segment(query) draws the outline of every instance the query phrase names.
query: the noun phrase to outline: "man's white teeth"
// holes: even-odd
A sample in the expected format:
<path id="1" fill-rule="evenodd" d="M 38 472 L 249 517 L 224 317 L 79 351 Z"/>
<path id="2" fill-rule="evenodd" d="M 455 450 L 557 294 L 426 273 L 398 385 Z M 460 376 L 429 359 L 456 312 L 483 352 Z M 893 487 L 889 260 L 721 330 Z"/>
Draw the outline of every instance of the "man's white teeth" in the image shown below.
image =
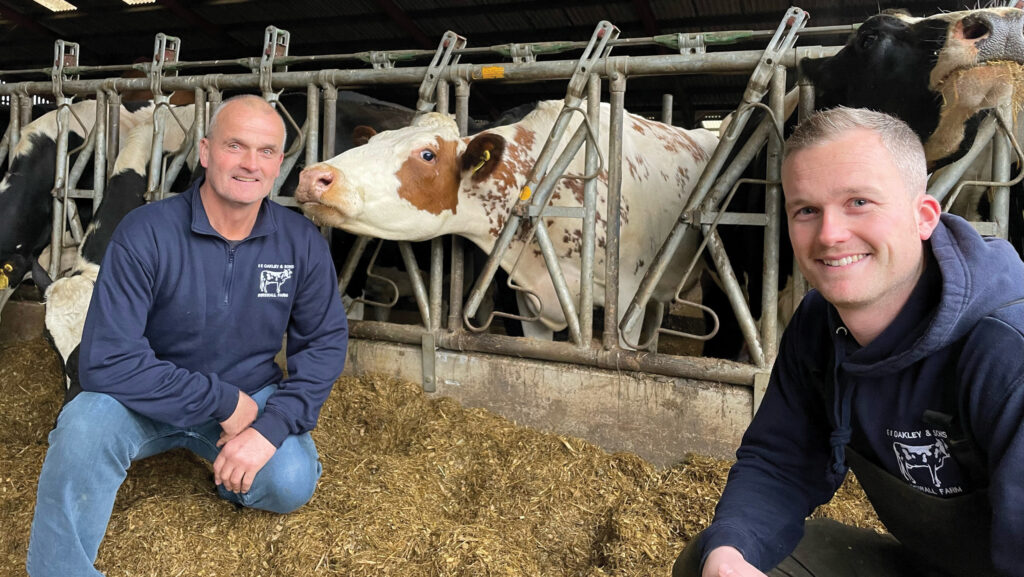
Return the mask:
<path id="1" fill-rule="evenodd" d="M 236 179 L 245 182 L 254 182 L 257 180 L 254 178 L 236 177 Z"/>
<path id="2" fill-rule="evenodd" d="M 828 266 L 835 267 L 839 267 L 848 265 L 852 263 L 857 262 L 864 258 L 867 255 L 861 254 L 860 255 L 848 256 L 838 260 L 822 259 L 822 262 Z"/>

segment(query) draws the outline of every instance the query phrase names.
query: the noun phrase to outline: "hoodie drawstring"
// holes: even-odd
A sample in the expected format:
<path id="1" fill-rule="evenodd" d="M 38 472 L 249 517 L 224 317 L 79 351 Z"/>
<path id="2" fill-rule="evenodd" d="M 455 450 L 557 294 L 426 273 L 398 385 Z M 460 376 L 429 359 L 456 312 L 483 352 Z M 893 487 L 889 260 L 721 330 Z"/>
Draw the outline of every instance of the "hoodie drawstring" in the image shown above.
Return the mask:
<path id="1" fill-rule="evenodd" d="M 851 417 L 853 389 L 853 384 L 849 383 L 841 392 L 840 381 L 838 377 L 839 367 L 845 355 L 841 343 L 835 343 L 835 361 L 832 374 L 835 399 L 833 409 L 836 426 L 830 435 L 830 445 L 832 449 L 832 461 L 829 467 L 834 474 L 841 474 L 845 466 L 845 447 L 850 441 L 852 436 Z M 839 328 L 844 331 L 844 327 Z"/>

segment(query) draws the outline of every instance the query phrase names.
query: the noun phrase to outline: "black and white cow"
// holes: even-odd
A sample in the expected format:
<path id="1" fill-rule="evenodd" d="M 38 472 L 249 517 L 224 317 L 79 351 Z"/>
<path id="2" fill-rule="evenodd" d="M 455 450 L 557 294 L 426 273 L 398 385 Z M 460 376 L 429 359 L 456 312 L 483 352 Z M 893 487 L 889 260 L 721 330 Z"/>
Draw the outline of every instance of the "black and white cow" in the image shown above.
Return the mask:
<path id="1" fill-rule="evenodd" d="M 934 170 L 961 158 L 973 143 L 981 120 L 997 105 L 1016 91 L 1024 70 L 1024 11 L 1014 8 L 986 8 L 915 18 L 901 12 L 885 12 L 867 19 L 834 57 L 806 58 L 799 63 L 801 73 L 815 84 L 815 109 L 825 109 L 841 105 L 882 111 L 903 118 L 923 140 L 930 169 Z M 763 241 L 760 229 L 753 232 L 747 227 L 719 227 L 733 266 L 745 281 L 754 318 L 760 317 Z M 725 314 L 719 336 L 705 345 L 705 355 L 729 358 L 736 356 L 742 340 L 733 316 Z M 728 299 L 710 283 L 704 283 L 704 303 L 718 311 L 729 311 Z M 753 191 L 747 200 L 740 198 L 729 210 L 763 212 L 763 191 Z M 1010 241 L 1021 238 L 1021 212 L 1012 208 L 1022 198 L 1019 190 L 1011 196 Z M 793 270 L 784 225 L 780 282 L 785 283 L 787 270 Z"/>
<path id="2" fill-rule="evenodd" d="M 45 293 L 45 324 L 48 335 L 64 363 L 69 387 L 77 384 L 76 350 L 80 341 L 86 315 L 101 261 L 117 224 L 129 212 L 145 203 L 148 184 L 148 170 L 151 157 L 154 131 L 152 115 L 148 120 L 135 126 L 123 141 L 108 181 L 103 199 L 90 222 L 71 273 L 42 288 Z M 179 121 L 167 121 L 163 142 L 164 155 L 176 154 L 186 139 L 182 126 L 187 129 L 192 123 L 194 115 L 194 105 L 176 107 L 171 112 Z"/>
<path id="3" fill-rule="evenodd" d="M 49 244 L 52 227 L 52 192 L 55 182 L 55 167 L 58 111 L 53 111 L 41 117 L 26 127 L 11 159 L 10 168 L 0 184 L 0 289 L 15 289 L 30 271 L 44 248 Z M 96 104 L 92 101 L 81 101 L 70 105 L 69 151 L 79 147 L 92 129 L 95 121 Z M 120 142 L 124 142 L 129 131 L 136 125 L 152 116 L 152 106 L 122 107 L 120 114 Z M 82 214 L 87 217 L 92 210 L 83 206 Z M 82 176 L 83 183 L 90 180 L 91 176 L 87 173 Z"/>

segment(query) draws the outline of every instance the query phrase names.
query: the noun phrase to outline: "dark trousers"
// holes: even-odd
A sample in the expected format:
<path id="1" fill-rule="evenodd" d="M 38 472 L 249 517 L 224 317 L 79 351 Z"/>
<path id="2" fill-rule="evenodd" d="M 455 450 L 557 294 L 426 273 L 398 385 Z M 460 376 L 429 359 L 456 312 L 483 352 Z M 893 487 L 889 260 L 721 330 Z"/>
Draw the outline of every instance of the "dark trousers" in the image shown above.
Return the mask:
<path id="1" fill-rule="evenodd" d="M 807 520 L 804 536 L 793 553 L 767 574 L 771 577 L 923 577 L 922 573 L 910 563 L 901 545 L 892 536 L 879 534 L 871 530 L 857 528 L 826 519 Z M 673 577 L 701 577 L 699 536 L 692 540 L 676 560 L 672 572 Z"/>

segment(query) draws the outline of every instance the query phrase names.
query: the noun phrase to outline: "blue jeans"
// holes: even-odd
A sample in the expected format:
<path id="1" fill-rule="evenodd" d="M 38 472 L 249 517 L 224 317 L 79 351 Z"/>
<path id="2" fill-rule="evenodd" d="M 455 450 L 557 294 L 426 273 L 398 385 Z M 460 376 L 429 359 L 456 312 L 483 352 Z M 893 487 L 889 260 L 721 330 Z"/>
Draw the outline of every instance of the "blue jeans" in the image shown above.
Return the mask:
<path id="1" fill-rule="evenodd" d="M 196 427 L 182 428 L 155 421 L 132 411 L 110 396 L 98 393 L 82 392 L 63 408 L 49 437 L 49 446 L 40 476 L 27 558 L 27 572 L 34 577 L 74 577 L 103 575 L 93 568 L 99 546 L 107 527 L 117 492 L 132 462 L 176 448 L 185 448 L 213 463 L 220 450 L 215 446 L 221 431 L 219 423 L 212 421 Z M 256 476 L 248 493 L 237 494 L 216 486 L 220 497 L 243 506 L 287 514 L 310 501 L 322 470 L 314 443 L 308 432 L 298 436 L 289 436 Z M 277 388 L 272 384 L 252 396 L 262 412 L 267 399 Z"/>

